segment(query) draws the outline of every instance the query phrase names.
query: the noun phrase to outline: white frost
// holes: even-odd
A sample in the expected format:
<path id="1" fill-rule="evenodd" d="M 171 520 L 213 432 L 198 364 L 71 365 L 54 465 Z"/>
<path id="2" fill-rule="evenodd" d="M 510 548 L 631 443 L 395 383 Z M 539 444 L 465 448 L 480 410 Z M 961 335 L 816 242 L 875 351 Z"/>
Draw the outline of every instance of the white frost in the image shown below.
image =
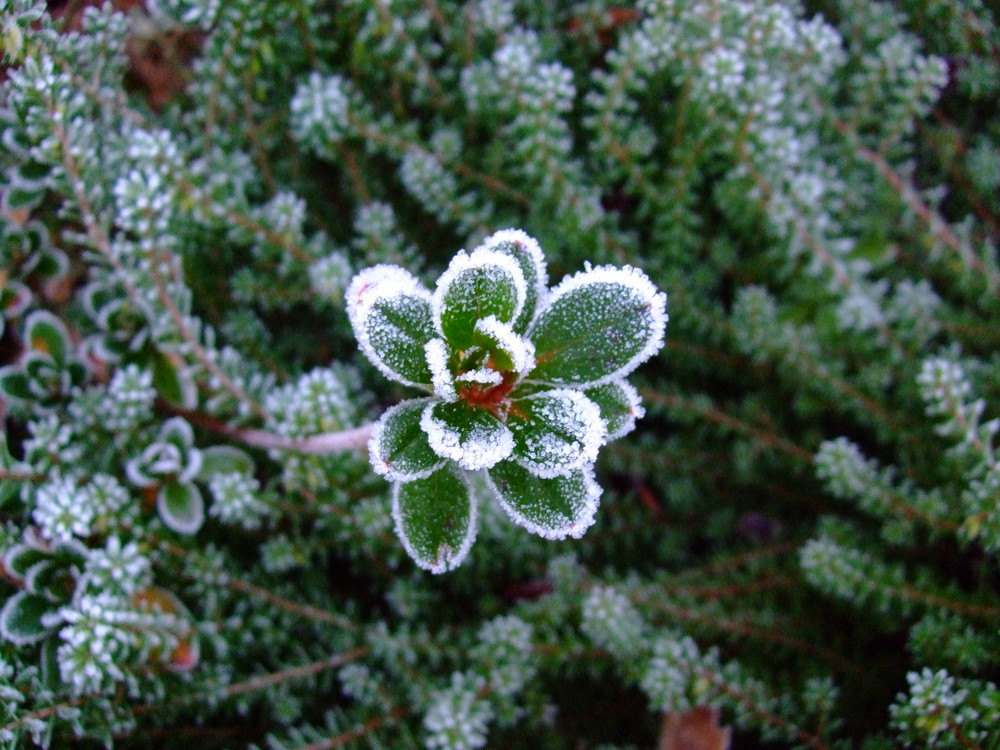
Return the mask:
<path id="1" fill-rule="evenodd" d="M 495 370 L 488 368 L 479 368 L 464 373 L 456 377 L 456 382 L 478 383 L 485 385 L 498 385 L 502 383 L 503 377 L 500 373 Z"/>
<path id="2" fill-rule="evenodd" d="M 368 445 L 370 463 L 374 471 L 390 481 L 410 481 L 427 477 L 443 466 L 443 461 L 438 462 L 422 470 L 416 471 L 408 471 L 402 470 L 398 462 L 390 463 L 386 457 L 387 451 L 385 446 L 386 430 L 391 419 L 402 409 L 413 408 L 415 404 L 426 403 L 432 399 L 411 399 L 400 403 L 388 409 L 374 425 Z"/>
<path id="3" fill-rule="evenodd" d="M 514 372 L 523 375 L 530 371 L 535 365 L 535 349 L 533 343 L 518 335 L 510 325 L 502 322 L 493 315 L 478 320 L 475 327 L 476 332 L 488 337 L 495 342 L 496 346 L 510 357 L 514 365 Z"/>
<path id="4" fill-rule="evenodd" d="M 666 312 L 667 297 L 665 292 L 660 291 L 642 270 L 629 265 L 618 268 L 610 265 L 594 267 L 587 263 L 584 270 L 566 277 L 551 291 L 546 307 L 551 307 L 561 298 L 587 285 L 603 283 L 621 285 L 632 289 L 644 305 L 648 305 L 651 322 L 651 330 L 643 347 L 627 363 L 595 381 L 584 383 L 573 383 L 578 387 L 592 387 L 625 377 L 662 348 L 666 324 L 669 318 Z M 535 325 L 544 314 L 544 310 L 536 317 Z"/>
<path id="5" fill-rule="evenodd" d="M 536 314 L 543 306 L 548 290 L 548 275 L 544 255 L 538 242 L 522 230 L 516 229 L 504 229 L 496 232 L 485 239 L 481 246 L 489 250 L 494 250 L 499 246 L 506 243 L 514 244 L 524 249 L 528 254 L 535 269 L 536 277 Z"/>
<path id="6" fill-rule="evenodd" d="M 627 400 L 629 406 L 624 423 L 615 431 L 606 435 L 605 444 L 615 440 L 629 433 L 635 428 L 637 420 L 645 417 L 645 409 L 641 405 L 641 398 L 636 388 L 628 380 L 621 379 L 607 384 L 616 386 L 622 390 Z"/>
<path id="7" fill-rule="evenodd" d="M 464 561 L 476 538 L 478 527 L 478 504 L 474 493 L 469 488 L 470 516 L 466 534 L 457 549 L 445 548 L 444 553 L 439 558 L 431 560 L 421 556 L 420 551 L 416 549 L 405 530 L 402 508 L 399 498 L 402 483 L 396 482 L 393 487 L 392 496 L 392 512 L 396 533 L 408 555 L 415 561 L 418 566 L 434 574 L 439 574 L 455 569 Z M 462 480 L 468 488 L 468 479 L 459 471 Z"/>
<path id="8" fill-rule="evenodd" d="M 593 464 L 588 464 L 569 476 L 546 481 L 552 481 L 576 484 L 571 489 L 576 491 L 572 518 L 566 518 L 563 514 L 553 513 L 545 519 L 530 518 L 509 501 L 508 497 L 501 491 L 492 475 L 487 471 L 487 479 L 499 503 L 513 522 L 531 532 L 547 539 L 560 540 L 568 537 L 581 538 L 594 522 L 602 490 L 595 480 Z"/>
<path id="9" fill-rule="evenodd" d="M 455 255 L 448 267 L 438 280 L 432 299 L 432 312 L 436 328 L 440 334 L 444 335 L 441 325 L 441 317 L 445 298 L 451 288 L 467 271 L 492 268 L 492 272 L 500 278 L 509 277 L 515 288 L 516 301 L 514 310 L 510 317 L 511 321 L 515 320 L 523 309 L 527 295 L 527 284 L 520 266 L 515 259 L 507 255 L 479 246 L 471 254 L 461 251 Z"/>
<path id="10" fill-rule="evenodd" d="M 491 467 L 508 457 L 512 452 L 514 445 L 513 435 L 507 427 L 491 416 L 481 422 L 472 425 L 465 435 L 435 415 L 434 411 L 441 403 L 430 403 L 425 409 L 421 418 L 421 427 L 427 435 L 430 446 L 439 456 L 453 460 L 462 468 L 472 471 Z"/>
<path id="11" fill-rule="evenodd" d="M 387 378 L 408 385 L 420 387 L 427 385 L 407 380 L 389 366 L 376 351 L 371 339 L 372 332 L 367 324 L 374 306 L 382 300 L 404 297 L 410 297 L 430 302 L 431 294 L 417 278 L 401 267 L 388 264 L 380 264 L 362 270 L 354 276 L 346 292 L 346 304 L 348 316 L 361 351 Z"/>
<path id="12" fill-rule="evenodd" d="M 600 448 L 606 441 L 606 425 L 601 416 L 599 407 L 581 392 L 568 389 L 554 389 L 524 398 L 524 402 L 532 402 L 533 414 L 519 449 L 514 455 L 514 460 L 534 475 L 543 478 L 553 478 L 567 475 L 571 472 L 595 461 Z M 533 431 L 541 423 L 548 431 L 540 433 Z"/>
<path id="13" fill-rule="evenodd" d="M 424 347 L 426 361 L 432 374 L 432 384 L 436 395 L 448 402 L 457 401 L 458 395 L 454 383 L 454 379 L 449 367 L 450 350 L 445 341 L 438 337 L 427 342 Z"/>

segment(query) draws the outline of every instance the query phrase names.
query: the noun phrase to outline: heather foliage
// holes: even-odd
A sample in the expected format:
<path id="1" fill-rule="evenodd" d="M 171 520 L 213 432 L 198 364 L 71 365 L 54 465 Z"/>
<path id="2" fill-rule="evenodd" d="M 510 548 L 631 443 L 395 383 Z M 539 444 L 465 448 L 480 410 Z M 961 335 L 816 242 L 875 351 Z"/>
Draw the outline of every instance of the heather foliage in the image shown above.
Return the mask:
<path id="1" fill-rule="evenodd" d="M 292 748 L 677 748 L 682 725 L 742 747 L 1000 748 L 1000 569 L 1000 262 L 1000 17 L 984 0 L 643 0 L 634 6 L 535 0 L 150 0 L 106 5 L 0 0 L 0 413 L 0 747 L 125 746 Z"/>

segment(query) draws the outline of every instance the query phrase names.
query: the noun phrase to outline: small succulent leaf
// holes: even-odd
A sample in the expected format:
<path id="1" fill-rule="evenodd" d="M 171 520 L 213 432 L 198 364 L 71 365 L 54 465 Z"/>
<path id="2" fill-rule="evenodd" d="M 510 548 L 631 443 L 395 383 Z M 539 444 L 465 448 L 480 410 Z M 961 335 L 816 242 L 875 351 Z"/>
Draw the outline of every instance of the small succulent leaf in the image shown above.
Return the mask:
<path id="1" fill-rule="evenodd" d="M 525 278 L 516 260 L 507 255 L 478 247 L 471 255 L 461 252 L 454 257 L 448 268 L 440 278 L 433 297 L 433 306 L 435 321 L 442 336 L 456 349 L 466 349 L 472 345 L 475 327 L 478 320 L 492 316 L 505 323 L 511 323 L 523 310 L 527 292 Z"/>
<path id="2" fill-rule="evenodd" d="M 564 476 L 551 478 L 539 478 L 515 461 L 504 461 L 490 469 L 486 474 L 500 504 L 512 521 L 533 533 L 549 539 L 579 538 L 592 525 L 602 491 L 594 479 L 592 465 L 587 465 Z"/>
<path id="3" fill-rule="evenodd" d="M 3 566 L 8 573 L 20 579 L 24 579 L 32 566 L 50 557 L 48 553 L 31 545 L 20 543 L 13 546 L 5 553 L 3 560 Z"/>
<path id="4" fill-rule="evenodd" d="M 68 583 L 71 591 L 73 587 L 72 576 L 65 566 L 59 564 L 50 558 L 33 563 L 26 571 L 24 578 L 25 590 L 35 593 L 46 592 L 58 597 L 60 585 Z"/>
<path id="5" fill-rule="evenodd" d="M 419 566 L 434 573 L 442 573 L 458 566 L 466 556 L 475 538 L 477 527 L 477 506 L 457 468 L 449 463 L 427 477 L 395 485 L 393 496 L 393 515 L 396 531 L 406 551 Z"/>
<path id="6" fill-rule="evenodd" d="M 538 242 L 521 230 L 507 229 L 495 233 L 484 240 L 483 246 L 490 250 L 511 256 L 518 262 L 526 282 L 526 295 L 524 307 L 513 323 L 513 329 L 521 334 L 528 328 L 547 293 L 548 277 L 544 257 Z"/>
<path id="7" fill-rule="evenodd" d="M 149 471 L 148 458 L 151 448 L 147 448 L 141 455 L 125 462 L 125 474 L 129 482 L 135 486 L 142 488 L 147 488 L 155 486 L 158 480 Z"/>
<path id="8" fill-rule="evenodd" d="M 28 377 L 28 388 L 32 388 L 32 394 L 38 396 L 51 390 L 57 389 L 63 381 L 63 373 L 49 353 L 44 351 L 32 349 L 22 354 L 20 362 L 21 368 Z M 35 389 L 39 389 L 36 394 Z"/>
<path id="9" fill-rule="evenodd" d="M 644 417 L 645 411 L 641 404 L 641 399 L 635 387 L 624 380 L 615 380 L 585 391 L 586 396 L 598 406 L 607 431 L 606 443 L 619 438 L 633 430 L 637 419 Z"/>
<path id="10" fill-rule="evenodd" d="M 19 497 L 20 490 L 23 483 L 22 479 L 18 477 L 18 473 L 27 478 L 32 474 L 29 467 L 16 461 L 10 452 L 6 435 L 0 432 L 0 468 L 4 477 L 0 479 L 0 509 L 5 508 L 13 500 Z M 14 549 L 21 545 L 16 545 Z"/>
<path id="11" fill-rule="evenodd" d="M 160 517 L 168 528 L 180 534 L 193 534 L 201 528 L 205 518 L 204 501 L 201 493 L 195 485 L 190 483 L 168 482 L 161 486 L 157 494 L 157 506 Z"/>
<path id="12" fill-rule="evenodd" d="M 185 367 L 182 359 L 174 353 L 164 350 L 155 350 L 151 357 L 153 380 L 158 395 L 168 402 L 189 409 L 194 407 L 197 403 L 197 390 L 195 382 Z"/>
<path id="13" fill-rule="evenodd" d="M 64 323 L 54 315 L 47 311 L 39 310 L 29 314 L 25 324 L 25 338 L 29 349 L 47 354 L 60 366 L 64 364 L 69 357 L 72 341 L 69 333 Z"/>
<path id="14" fill-rule="evenodd" d="M 0 315 L 8 319 L 16 317 L 25 311 L 31 303 L 34 297 L 30 289 L 22 283 L 8 278 L 5 282 L 0 282 Z"/>
<path id="15" fill-rule="evenodd" d="M 368 444 L 371 464 L 374 470 L 389 480 L 406 482 L 427 477 L 442 467 L 446 460 L 437 455 L 430 446 L 426 433 L 421 426 L 421 417 L 430 399 L 414 399 L 402 402 L 386 411 L 375 425 Z"/>
<path id="16" fill-rule="evenodd" d="M 20 163 L 17 167 L 15 180 L 19 183 L 32 184 L 40 184 L 48 176 L 52 173 L 52 166 L 43 161 L 33 160 Z"/>
<path id="17" fill-rule="evenodd" d="M 59 638 L 49 638 L 42 641 L 40 657 L 40 670 L 41 682 L 48 691 L 57 692 L 63 685 L 58 659 L 58 649 L 62 642 Z"/>
<path id="18" fill-rule="evenodd" d="M 68 272 L 69 264 L 67 256 L 62 251 L 51 249 L 39 253 L 33 271 L 41 277 L 47 279 L 64 278 Z"/>
<path id="19" fill-rule="evenodd" d="M 42 595 L 21 591 L 9 598 L 0 611 L 0 637 L 19 646 L 35 643 L 43 639 L 54 630 L 53 626 L 46 624 L 47 616 L 57 605 Z"/>
<path id="20" fill-rule="evenodd" d="M 582 386 L 595 386 L 624 377 L 649 358 L 662 346 L 666 320 L 666 296 L 656 288 L 642 271 L 629 266 L 620 269 L 609 266 L 587 269 L 563 280 L 552 292 L 547 305 L 541 312 L 530 335 L 535 345 L 537 364 L 531 375 L 532 379 L 559 384 Z"/>
<path id="21" fill-rule="evenodd" d="M 36 207 L 41 201 L 44 195 L 44 188 L 35 186 L 17 185 L 10 185 L 8 189 L 2 196 L 3 207 L 9 211 L 26 210 L 30 210 Z"/>
<path id="22" fill-rule="evenodd" d="M 58 541 L 53 545 L 51 553 L 53 560 L 60 565 L 70 567 L 74 567 L 78 570 L 82 570 L 85 564 L 89 554 L 89 548 L 77 539 L 70 538 Z"/>
<path id="23" fill-rule="evenodd" d="M 425 386 L 431 384 L 431 372 L 425 360 L 424 347 L 435 335 L 431 312 L 430 293 L 416 278 L 403 269 L 393 265 L 381 264 L 363 270 L 353 277 L 346 294 L 348 315 L 361 351 L 387 378 L 411 386 Z"/>
<path id="24" fill-rule="evenodd" d="M 606 428 L 598 407 L 581 392 L 567 389 L 553 389 L 514 401 L 508 414 L 507 424 L 514 436 L 515 445 L 512 455 L 514 460 L 534 475 L 543 478 L 563 476 L 596 460 L 598 450 L 604 442 Z"/>
<path id="25" fill-rule="evenodd" d="M 458 397 L 454 382 L 454 377 L 450 367 L 450 361 L 451 352 L 446 342 L 440 338 L 435 338 L 427 342 L 424 348 L 424 356 L 431 374 L 431 382 L 435 395 L 446 401 L 455 401 Z"/>
<path id="26" fill-rule="evenodd" d="M 198 479 L 204 481 L 217 474 L 227 474 L 236 473 L 246 475 L 253 475 L 255 468 L 253 460 L 246 452 L 233 446 L 222 445 L 208 447 L 200 451 L 202 459 L 200 468 L 197 474 Z"/>
<path id="27" fill-rule="evenodd" d="M 145 450 L 139 458 L 129 462 L 126 466 L 126 474 L 138 486 L 148 486 L 156 481 L 154 477 L 172 477 L 182 483 L 187 483 L 199 476 L 203 460 L 203 452 L 194 447 L 194 432 L 189 422 L 179 416 L 165 421 L 159 430 L 157 440 Z"/>
<path id="28" fill-rule="evenodd" d="M 500 321 L 494 315 L 478 320 L 474 328 L 473 344 L 488 350 L 495 366 L 499 371 L 511 371 L 521 374 L 529 372 L 535 364 L 533 344 L 516 333 L 513 327 Z"/>
<path id="29" fill-rule="evenodd" d="M 434 401 L 426 406 L 421 416 L 420 426 L 427 435 L 429 445 L 438 456 L 453 460 L 463 468 L 472 471 L 492 466 L 508 457 L 514 446 L 514 439 L 509 429 L 489 412 L 461 401 L 451 403 Z"/>
<path id="30" fill-rule="evenodd" d="M 18 401 L 28 401 L 32 399 L 33 395 L 28 377 L 23 370 L 16 366 L 8 366 L 0 368 L 0 392 L 11 399 Z"/>
<path id="31" fill-rule="evenodd" d="M 194 433 L 191 424 L 186 420 L 180 417 L 172 417 L 164 422 L 161 426 L 158 432 L 158 441 L 172 444 L 184 451 L 190 450 L 194 443 Z"/>

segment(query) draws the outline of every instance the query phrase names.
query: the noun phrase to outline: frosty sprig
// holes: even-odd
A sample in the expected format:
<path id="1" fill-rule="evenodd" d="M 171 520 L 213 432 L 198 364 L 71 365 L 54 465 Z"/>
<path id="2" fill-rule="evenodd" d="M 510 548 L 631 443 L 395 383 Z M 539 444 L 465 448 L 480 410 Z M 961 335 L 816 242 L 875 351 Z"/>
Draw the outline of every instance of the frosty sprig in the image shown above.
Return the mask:
<path id="1" fill-rule="evenodd" d="M 427 391 L 430 396 L 404 401 L 386 412 L 375 426 L 368 448 L 374 469 L 394 483 L 393 510 L 398 535 L 417 564 L 436 573 L 452 569 L 463 561 L 476 535 L 477 503 L 470 474 L 485 471 L 486 485 L 513 522 L 550 540 L 581 536 L 593 522 L 600 494 L 592 466 L 602 445 L 628 432 L 642 413 L 637 392 L 624 378 L 661 348 L 666 320 L 666 298 L 638 268 L 589 267 L 549 289 L 544 258 L 537 242 L 519 229 L 495 232 L 471 252 L 457 253 L 432 292 L 398 266 L 378 265 L 358 273 L 348 289 L 348 313 L 361 350 L 380 371 L 392 380 Z"/>

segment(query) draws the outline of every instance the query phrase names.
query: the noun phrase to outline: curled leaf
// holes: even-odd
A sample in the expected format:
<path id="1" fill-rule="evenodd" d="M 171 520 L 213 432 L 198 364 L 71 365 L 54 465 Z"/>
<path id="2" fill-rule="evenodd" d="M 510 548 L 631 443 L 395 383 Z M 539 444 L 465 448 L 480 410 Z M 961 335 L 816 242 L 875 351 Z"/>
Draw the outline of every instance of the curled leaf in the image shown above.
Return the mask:
<path id="1" fill-rule="evenodd" d="M 522 312 L 527 294 L 527 286 L 522 271 L 516 260 L 502 253 L 478 247 L 472 254 L 458 253 L 439 280 L 433 299 L 434 316 L 439 331 L 453 348 L 464 349 L 472 346 L 474 330 L 478 321 L 491 316 L 504 323 L 510 323 Z"/>

